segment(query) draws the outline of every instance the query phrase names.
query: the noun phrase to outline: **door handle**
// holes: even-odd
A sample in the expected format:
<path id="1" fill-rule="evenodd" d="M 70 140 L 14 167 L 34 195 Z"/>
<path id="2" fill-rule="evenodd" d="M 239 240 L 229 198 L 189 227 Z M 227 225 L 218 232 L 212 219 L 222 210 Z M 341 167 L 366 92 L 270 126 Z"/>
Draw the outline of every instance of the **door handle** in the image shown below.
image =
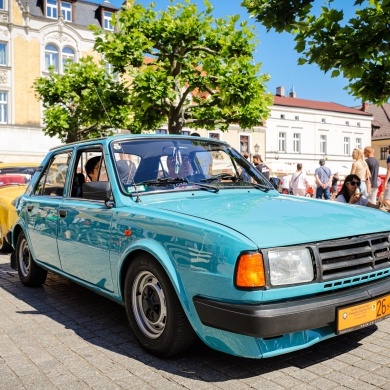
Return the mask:
<path id="1" fill-rule="evenodd" d="M 33 209 L 33 205 L 27 205 L 27 207 L 26 207 L 28 212 L 31 212 Z"/>
<path id="2" fill-rule="evenodd" d="M 59 215 L 61 218 L 65 218 L 67 214 L 67 211 L 65 210 L 59 210 Z"/>

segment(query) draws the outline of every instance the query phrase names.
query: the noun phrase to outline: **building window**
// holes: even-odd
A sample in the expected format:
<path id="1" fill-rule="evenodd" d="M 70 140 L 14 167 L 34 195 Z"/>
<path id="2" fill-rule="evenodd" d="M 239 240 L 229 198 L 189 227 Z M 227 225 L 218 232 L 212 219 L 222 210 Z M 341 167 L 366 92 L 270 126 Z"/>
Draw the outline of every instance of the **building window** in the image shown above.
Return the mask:
<path id="1" fill-rule="evenodd" d="M 240 153 L 247 152 L 249 153 L 250 148 L 249 141 L 249 136 L 240 135 Z"/>
<path id="2" fill-rule="evenodd" d="M 0 43 L 0 65 L 7 65 L 7 44 L 5 43 Z"/>
<path id="3" fill-rule="evenodd" d="M 293 152 L 296 153 L 300 153 L 300 143 L 301 145 L 300 139 L 301 141 L 300 134 L 298 133 L 294 133 L 293 136 Z"/>
<path id="4" fill-rule="evenodd" d="M 299 116 L 295 116 L 295 120 L 299 121 Z"/>
<path id="5" fill-rule="evenodd" d="M 345 122 L 346 126 L 349 126 L 349 121 L 347 121 Z"/>
<path id="6" fill-rule="evenodd" d="M 327 135 L 320 135 L 320 154 L 327 154 Z"/>
<path id="7" fill-rule="evenodd" d="M 361 123 L 359 122 L 357 122 L 357 127 L 361 128 L 359 127 L 361 127 Z"/>
<path id="8" fill-rule="evenodd" d="M 155 129 L 155 134 L 167 134 L 167 130 L 165 129 L 157 129 L 156 131 Z"/>
<path id="9" fill-rule="evenodd" d="M 383 160 L 387 160 L 388 154 L 388 147 L 381 147 L 380 150 L 380 159 Z"/>
<path id="10" fill-rule="evenodd" d="M 112 18 L 113 14 L 112 12 L 104 11 L 103 12 L 103 28 L 106 30 L 113 31 L 114 29 L 113 25 L 111 23 Z"/>
<path id="11" fill-rule="evenodd" d="M 356 142 L 355 145 L 357 146 L 354 146 L 358 149 L 362 149 L 362 139 L 360 138 L 356 138 Z"/>
<path id="12" fill-rule="evenodd" d="M 56 19 L 58 18 L 58 9 L 57 0 L 46 0 L 46 17 Z"/>
<path id="13" fill-rule="evenodd" d="M 0 92 L 0 123 L 6 124 L 8 119 L 7 118 L 7 109 L 8 111 L 7 102 L 7 92 L 1 91 Z"/>
<path id="14" fill-rule="evenodd" d="M 65 69 L 66 63 L 71 62 L 69 63 L 73 63 L 75 60 L 75 55 L 74 50 L 68 47 L 64 47 L 62 51 L 62 60 L 63 70 Z"/>
<path id="15" fill-rule="evenodd" d="M 285 119 L 285 114 L 281 114 L 280 117 L 280 119 Z"/>
<path id="16" fill-rule="evenodd" d="M 286 152 L 286 133 L 284 132 L 279 132 L 278 143 L 278 151 L 281 152 Z"/>
<path id="17" fill-rule="evenodd" d="M 70 3 L 62 1 L 61 4 L 61 13 L 64 20 L 70 22 L 72 21 L 72 6 Z"/>
<path id="18" fill-rule="evenodd" d="M 58 74 L 59 69 L 58 68 L 59 64 L 58 63 L 58 59 L 59 55 L 58 50 L 54 45 L 50 44 L 49 44 L 45 46 L 45 71 L 49 71 L 50 67 L 54 67 L 55 70 Z"/>
<path id="19" fill-rule="evenodd" d="M 4 0 L 0 0 L 0 10 L 5 10 L 5 7 Z"/>
<path id="20" fill-rule="evenodd" d="M 350 138 L 348 137 L 344 137 L 344 155 L 349 156 L 350 156 L 351 153 L 350 148 Z"/>

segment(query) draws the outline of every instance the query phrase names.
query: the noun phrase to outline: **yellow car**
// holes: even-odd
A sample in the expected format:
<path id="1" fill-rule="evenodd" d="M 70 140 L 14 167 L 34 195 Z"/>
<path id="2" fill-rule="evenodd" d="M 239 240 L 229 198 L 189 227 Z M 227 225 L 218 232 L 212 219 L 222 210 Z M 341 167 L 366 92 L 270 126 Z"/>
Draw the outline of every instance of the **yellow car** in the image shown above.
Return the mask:
<path id="1" fill-rule="evenodd" d="M 16 209 L 12 203 L 13 200 L 24 193 L 32 176 L 37 169 L 39 164 L 33 162 L 21 163 L 0 163 L 0 252 L 7 253 L 12 252 L 12 248 L 7 240 L 7 236 L 17 219 Z"/>

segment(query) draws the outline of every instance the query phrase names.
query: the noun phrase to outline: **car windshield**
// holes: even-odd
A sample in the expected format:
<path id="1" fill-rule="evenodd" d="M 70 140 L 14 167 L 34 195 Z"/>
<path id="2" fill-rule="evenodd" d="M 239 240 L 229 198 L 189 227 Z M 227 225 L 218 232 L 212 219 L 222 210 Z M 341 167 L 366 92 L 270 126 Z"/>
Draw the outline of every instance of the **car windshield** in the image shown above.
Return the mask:
<path id="1" fill-rule="evenodd" d="M 214 141 L 167 137 L 163 139 L 145 139 L 113 141 L 111 145 L 111 150 L 118 177 L 122 187 L 129 194 L 139 194 L 159 191 L 202 190 L 217 192 L 222 189 L 231 188 L 256 188 L 264 191 L 268 191 L 274 188 L 257 169 L 253 166 L 235 150 L 223 142 Z"/>

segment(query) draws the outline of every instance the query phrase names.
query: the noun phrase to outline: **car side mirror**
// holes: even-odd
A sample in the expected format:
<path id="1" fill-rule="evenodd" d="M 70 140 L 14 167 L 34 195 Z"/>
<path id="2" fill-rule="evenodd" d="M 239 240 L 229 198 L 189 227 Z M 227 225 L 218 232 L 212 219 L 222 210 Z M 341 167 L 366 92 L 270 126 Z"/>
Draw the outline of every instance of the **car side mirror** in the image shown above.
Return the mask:
<path id="1" fill-rule="evenodd" d="M 107 181 L 97 181 L 95 182 L 85 182 L 82 187 L 82 192 L 83 198 L 88 199 L 97 200 L 101 200 L 105 201 L 105 200 L 110 198 L 111 196 L 111 187 L 109 182 Z"/>

